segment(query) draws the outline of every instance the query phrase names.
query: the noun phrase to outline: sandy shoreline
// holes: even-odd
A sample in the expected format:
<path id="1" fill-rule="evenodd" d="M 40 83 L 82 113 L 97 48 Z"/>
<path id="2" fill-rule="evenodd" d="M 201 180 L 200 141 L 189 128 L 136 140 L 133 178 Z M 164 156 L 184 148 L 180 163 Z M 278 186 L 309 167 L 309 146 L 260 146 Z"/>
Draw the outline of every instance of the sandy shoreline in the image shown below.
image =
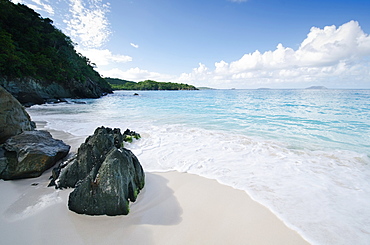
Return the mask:
<path id="1" fill-rule="evenodd" d="M 0 191 L 2 198 L 0 205 L 1 218 L 0 227 L 3 244 L 42 244 L 46 243 L 57 244 L 309 244 L 297 233 L 290 229 L 269 210 L 251 199 L 245 192 L 222 185 L 216 181 L 185 173 L 172 172 L 164 173 L 146 173 L 146 185 L 136 202 L 131 205 L 130 215 L 112 217 L 79 215 L 69 211 L 67 206 L 69 190 L 57 190 L 47 187 L 50 170 L 38 178 L 14 181 L 6 181 L 0 180 Z M 60 139 L 71 145 L 74 152 L 84 139 L 74 137 L 63 132 L 51 131 L 54 137 Z M 38 129 L 44 128 L 42 124 L 38 123 Z"/>

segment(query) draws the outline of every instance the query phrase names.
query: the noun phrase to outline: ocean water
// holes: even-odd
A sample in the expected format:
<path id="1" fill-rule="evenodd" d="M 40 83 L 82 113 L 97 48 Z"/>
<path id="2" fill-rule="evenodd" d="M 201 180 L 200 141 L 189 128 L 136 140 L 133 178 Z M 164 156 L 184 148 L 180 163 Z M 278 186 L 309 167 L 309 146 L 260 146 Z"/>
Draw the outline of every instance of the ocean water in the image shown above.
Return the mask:
<path id="1" fill-rule="evenodd" d="M 245 191 L 255 200 L 269 208 L 290 227 L 296 230 L 307 240 L 313 244 L 370 244 L 370 90 L 209 90 L 205 91 L 139 91 L 140 96 L 133 96 L 134 91 L 119 91 L 99 99 L 83 99 L 70 101 L 86 102 L 86 104 L 66 103 L 33 106 L 27 110 L 34 121 L 48 121 L 47 128 L 62 130 L 77 136 L 91 135 L 96 128 L 103 125 L 107 127 L 119 127 L 123 131 L 128 128 L 142 134 L 142 139 L 124 145 L 135 153 L 146 171 L 177 171 L 190 173 L 217 180 L 221 183 Z"/>

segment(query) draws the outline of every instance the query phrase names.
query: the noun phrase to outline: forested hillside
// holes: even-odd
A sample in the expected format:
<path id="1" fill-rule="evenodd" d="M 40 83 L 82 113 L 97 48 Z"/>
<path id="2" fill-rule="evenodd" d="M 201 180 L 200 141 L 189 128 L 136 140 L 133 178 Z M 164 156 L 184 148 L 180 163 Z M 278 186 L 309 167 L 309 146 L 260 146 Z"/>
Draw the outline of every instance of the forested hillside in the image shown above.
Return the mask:
<path id="1" fill-rule="evenodd" d="M 142 81 L 137 83 L 132 81 L 123 80 L 115 78 L 105 78 L 108 83 L 110 83 L 111 87 L 115 90 L 197 90 L 197 88 L 191 85 L 179 83 L 165 82 L 157 82 L 152 80 L 148 80 Z"/>
<path id="2" fill-rule="evenodd" d="M 3 86 L 22 102 L 27 102 L 21 100 L 28 99 L 24 96 L 24 92 L 32 93 L 36 96 L 40 96 L 41 100 L 50 98 L 67 97 L 99 97 L 104 94 L 111 92 L 110 86 L 93 68 L 94 65 L 85 57 L 75 51 L 73 43 L 70 38 L 52 25 L 53 21 L 48 18 L 43 18 L 36 12 L 24 5 L 20 4 L 14 4 L 8 0 L 0 0 L 0 84 Z M 26 85 L 28 91 L 23 91 L 23 89 Z"/>

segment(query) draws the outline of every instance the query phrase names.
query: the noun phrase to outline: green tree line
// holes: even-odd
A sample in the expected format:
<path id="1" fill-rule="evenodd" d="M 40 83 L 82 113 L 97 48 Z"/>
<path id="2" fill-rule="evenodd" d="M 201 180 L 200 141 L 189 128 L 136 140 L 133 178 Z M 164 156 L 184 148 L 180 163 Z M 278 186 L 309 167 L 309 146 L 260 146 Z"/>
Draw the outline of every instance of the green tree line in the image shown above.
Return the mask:
<path id="1" fill-rule="evenodd" d="M 106 81 L 111 84 L 112 89 L 117 90 L 198 90 L 197 88 L 191 85 L 179 83 L 165 82 L 159 82 L 151 80 L 147 80 L 143 81 L 137 83 L 132 81 L 123 80 L 115 78 L 105 78 Z"/>

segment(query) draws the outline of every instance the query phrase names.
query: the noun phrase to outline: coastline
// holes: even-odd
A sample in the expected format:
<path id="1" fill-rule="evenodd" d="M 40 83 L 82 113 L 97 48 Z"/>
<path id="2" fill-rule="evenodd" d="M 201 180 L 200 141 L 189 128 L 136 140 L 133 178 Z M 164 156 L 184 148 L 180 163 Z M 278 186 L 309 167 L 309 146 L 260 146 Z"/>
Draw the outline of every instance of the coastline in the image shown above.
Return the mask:
<path id="1" fill-rule="evenodd" d="M 112 217 L 79 215 L 69 211 L 67 206 L 68 196 L 71 190 L 57 190 L 47 187 L 50 170 L 38 178 L 15 181 L 1 181 L 0 188 L 2 195 L 7 197 L 0 205 L 2 216 L 0 226 L 5 244 L 16 243 L 38 244 L 52 241 L 55 244 L 98 244 L 105 243 L 116 244 L 120 243 L 129 244 L 230 244 L 308 244 L 298 233 L 290 229 L 269 210 L 251 199 L 245 192 L 220 184 L 216 181 L 197 176 L 192 174 L 175 172 L 157 173 L 146 173 L 146 185 L 135 203 L 130 205 L 130 215 Z M 85 140 L 60 131 L 48 130 L 55 138 L 60 139 L 72 146 L 72 151 L 76 151 L 80 144 Z M 45 123 L 37 122 L 37 129 L 44 129 Z"/>

